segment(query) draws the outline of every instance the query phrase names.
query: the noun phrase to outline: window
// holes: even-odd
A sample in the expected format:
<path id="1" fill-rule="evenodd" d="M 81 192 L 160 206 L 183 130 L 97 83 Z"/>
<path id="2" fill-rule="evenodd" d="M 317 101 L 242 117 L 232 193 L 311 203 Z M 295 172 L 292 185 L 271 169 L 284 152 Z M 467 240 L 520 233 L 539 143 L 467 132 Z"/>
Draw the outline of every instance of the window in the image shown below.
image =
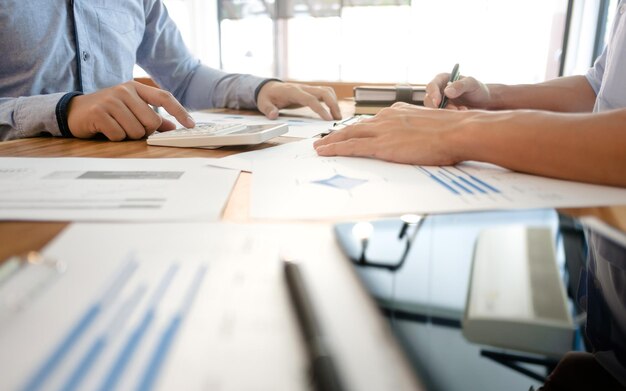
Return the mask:
<path id="1" fill-rule="evenodd" d="M 217 8 L 217 0 L 163 0 L 171 17 L 176 23 L 186 44 L 194 54 L 201 59 L 203 63 L 211 67 L 220 68 L 219 31 Z"/>
<path id="2" fill-rule="evenodd" d="M 474 75 L 482 80 L 512 83 L 541 81 L 557 75 L 567 3 L 563 0 L 528 0 L 523 2 L 510 0 L 308 0 L 219 0 L 222 62 L 224 69 L 235 72 L 246 72 L 289 79 L 343 81 L 424 83 L 440 72 L 449 70 L 455 62 L 460 62 L 462 73 Z"/>
<path id="3" fill-rule="evenodd" d="M 568 38 L 566 59 L 563 65 L 563 75 L 583 74 L 586 73 L 587 69 L 591 66 L 606 44 L 619 1 L 617 0 L 604 0 L 582 1 L 581 0 L 572 2 L 572 6 Z"/>
<path id="4" fill-rule="evenodd" d="M 439 0 L 164 0 L 188 45 L 205 64 L 232 72 L 240 72 L 292 80 L 402 83 L 424 83 L 440 72 L 448 72 L 454 63 L 460 63 L 462 74 L 472 75 L 485 82 L 524 83 L 538 82 L 564 74 L 584 73 L 594 59 L 598 23 L 610 25 L 618 0 L 612 0 Z M 571 4 L 567 61 L 563 69 L 560 64 L 569 3 Z"/>

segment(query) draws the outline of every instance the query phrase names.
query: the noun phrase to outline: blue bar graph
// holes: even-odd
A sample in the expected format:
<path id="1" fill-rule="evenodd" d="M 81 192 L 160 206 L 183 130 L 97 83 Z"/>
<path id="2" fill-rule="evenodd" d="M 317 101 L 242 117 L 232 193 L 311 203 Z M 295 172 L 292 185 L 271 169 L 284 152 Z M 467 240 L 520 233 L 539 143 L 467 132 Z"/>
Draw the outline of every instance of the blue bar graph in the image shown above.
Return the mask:
<path id="1" fill-rule="evenodd" d="M 163 332 L 159 341 L 145 370 L 142 378 L 137 389 L 139 391 L 148 391 L 152 389 L 160 372 L 160 368 L 166 357 L 184 317 L 190 308 L 199 290 L 206 271 L 206 266 L 199 266 L 192 283 L 188 289 L 179 309 L 170 322 L 168 326 Z"/>
<path id="2" fill-rule="evenodd" d="M 25 391 L 35 391 L 41 389 L 46 381 L 86 331 L 88 330 L 95 320 L 104 310 L 117 296 L 127 282 L 138 266 L 136 262 L 129 261 L 124 263 L 99 299 L 89 307 L 50 355 L 38 369 L 28 382 L 22 389 Z"/>
<path id="3" fill-rule="evenodd" d="M 496 193 L 501 193 L 501 191 L 495 187 L 489 184 L 477 177 L 460 168 L 457 166 L 455 166 L 456 169 L 462 173 L 468 176 L 471 180 L 475 181 L 479 185 L 483 186 L 490 191 Z"/>
<path id="4" fill-rule="evenodd" d="M 431 172 L 420 166 L 415 166 L 433 180 L 451 192 L 456 195 L 460 195 L 461 193 L 452 187 L 442 180 L 437 176 L 431 173 Z"/>
<path id="5" fill-rule="evenodd" d="M 131 296 L 118 310 L 112 322 L 106 327 L 102 333 L 93 343 L 82 358 L 76 368 L 70 375 L 65 384 L 61 389 L 63 391 L 71 391 L 76 390 L 97 360 L 108 343 L 111 336 L 114 332 L 122 328 L 125 323 L 143 295 L 145 291 L 145 286 L 139 286 Z"/>
<path id="6" fill-rule="evenodd" d="M 435 182 L 455 195 L 461 195 L 465 194 L 469 195 L 501 193 L 499 189 L 489 184 L 485 181 L 456 166 L 452 168 L 446 167 L 440 167 L 431 171 L 421 166 L 414 166 Z"/>
<path id="7" fill-rule="evenodd" d="M 149 305 L 141 321 L 131 333 L 106 376 L 100 388 L 101 391 L 111 391 L 115 389 L 144 336 L 151 325 L 155 315 L 159 302 L 165 294 L 178 269 L 178 265 L 173 263 L 162 278 L 157 288 L 151 297 Z"/>
<path id="8" fill-rule="evenodd" d="M 136 261 L 128 261 L 116 272 L 99 297 L 80 317 L 43 363 L 28 380 L 22 391 L 50 390 L 52 381 L 62 380 L 57 386 L 59 391 L 73 391 L 82 389 L 89 378 L 95 373 L 95 369 L 105 357 L 111 357 L 103 377 L 99 379 L 96 388 L 100 390 L 111 391 L 121 386 L 128 369 L 140 365 L 145 365 L 132 379 L 140 391 L 152 390 L 157 381 L 162 368 L 186 316 L 199 292 L 207 270 L 207 265 L 199 265 L 190 277 L 190 282 L 186 286 L 179 304 L 161 331 L 150 332 L 151 327 L 154 328 L 161 303 L 165 297 L 179 269 L 179 264 L 171 264 L 159 278 L 158 283 L 153 284 L 152 292 L 145 305 L 143 313 L 139 313 L 138 321 L 120 343 L 120 349 L 111 356 L 107 349 L 114 344 L 116 334 L 124 331 L 124 325 L 133 317 L 148 289 L 145 284 L 137 284 L 132 293 L 123 302 L 118 298 L 139 266 Z M 138 352 L 147 335 L 155 336 L 154 345 L 148 353 L 143 364 L 138 363 Z M 61 369 L 70 359 L 70 353 L 72 359 L 77 361 L 68 369 Z M 87 338 L 88 333 L 89 341 L 82 342 L 79 340 Z M 80 347 L 81 352 L 75 352 Z"/>
<path id="9" fill-rule="evenodd" d="M 487 192 L 483 188 L 478 186 L 472 182 L 467 180 L 464 176 L 459 176 L 455 174 L 445 167 L 440 168 L 451 175 L 455 175 L 458 179 L 459 180 L 464 183 L 468 186 L 472 188 L 476 191 L 482 194 L 487 194 Z"/>
<path id="10" fill-rule="evenodd" d="M 454 185 L 459 188 L 464 192 L 468 194 L 474 194 L 474 192 L 467 187 L 463 185 L 457 181 L 455 176 L 452 176 L 447 173 L 447 171 L 442 168 L 443 169 L 439 171 L 439 174 L 443 177 L 447 179 Z"/>

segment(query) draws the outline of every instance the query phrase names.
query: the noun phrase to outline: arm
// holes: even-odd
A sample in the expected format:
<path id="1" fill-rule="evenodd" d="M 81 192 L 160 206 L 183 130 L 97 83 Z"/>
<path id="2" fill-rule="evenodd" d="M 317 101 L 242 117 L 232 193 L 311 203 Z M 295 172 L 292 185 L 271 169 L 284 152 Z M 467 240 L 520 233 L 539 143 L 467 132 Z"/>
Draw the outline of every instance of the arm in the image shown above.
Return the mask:
<path id="1" fill-rule="evenodd" d="M 217 107 L 226 107 L 236 109 L 258 109 L 272 120 L 278 116 L 278 109 L 292 105 L 309 106 L 325 120 L 341 119 L 339 107 L 333 90 L 326 87 L 305 86 L 293 83 L 281 83 L 247 74 L 228 73 L 202 65 L 187 49 L 174 22 L 168 15 L 161 1 L 146 1 L 146 27 L 143 40 L 137 52 L 137 63 L 148 71 L 159 85 L 169 91 L 186 107 L 195 110 Z M 325 103 L 328 109 L 323 106 L 320 101 Z"/>
<path id="2" fill-rule="evenodd" d="M 186 121 L 187 114 L 177 102 L 163 91 L 140 86 L 130 82 L 84 95 L 68 92 L 79 85 L 75 72 L 73 38 L 67 34 L 72 26 L 84 33 L 83 39 L 95 49 L 97 45 L 101 26 L 94 22 L 98 10 L 103 9 L 87 4 L 75 6 L 77 16 L 72 23 L 72 16 L 68 14 L 66 5 L 43 7 L 37 15 L 41 14 L 41 25 L 36 28 L 23 27 L 32 17 L 30 7 L 9 7 L 9 15 L 15 14 L 14 20 L 0 30 L 23 38 L 16 41 L 23 43 L 22 47 L 37 46 L 33 52 L 23 50 L 14 56 L 10 55 L 20 45 L 2 45 L 11 61 L 1 62 L 9 65 L 0 70 L 1 88 L 4 97 L 0 98 L 0 139 L 4 140 L 36 136 L 47 133 L 56 136 L 90 137 L 97 133 L 102 133 L 112 140 L 127 138 L 140 138 L 156 129 L 165 130 L 175 128 L 174 124 L 162 119 L 149 108 L 149 102 L 166 107 L 183 124 L 193 127 L 193 122 Z M 118 75 L 97 77 L 91 74 L 86 84 L 89 92 L 103 85 L 111 85 L 121 79 Z M 108 42 L 113 49 L 124 39 L 129 46 L 136 47 L 139 37 L 102 33 L 101 39 L 108 38 Z M 118 61 L 121 69 L 132 69 L 132 49 L 127 57 L 121 52 Z M 92 63 L 100 65 L 89 69 L 95 73 L 107 73 L 104 58 L 93 57 Z M 119 8 L 124 12 L 122 1 L 110 8 Z M 108 52 L 103 49 L 93 51 L 104 56 Z M 58 55 L 46 57 L 45 49 Z M 136 2 L 127 2 L 130 10 Z M 105 16 L 98 14 L 98 19 Z"/>
<path id="3" fill-rule="evenodd" d="M 316 142 L 314 147 L 321 156 L 367 156 L 400 163 L 431 165 L 452 165 L 465 160 L 473 160 L 493 163 L 513 170 L 550 177 L 626 187 L 626 108 L 600 113 L 583 113 L 569 114 L 527 110 L 490 112 L 486 111 L 461 111 L 426 109 L 405 104 L 396 104 L 375 117 L 345 128 Z"/>
<path id="4" fill-rule="evenodd" d="M 450 75 L 444 73 L 437 76 L 427 86 L 427 95 L 425 99 L 425 105 L 433 108 L 438 107 L 443 92 L 450 99 L 447 108 L 456 109 L 478 109 L 497 110 L 526 109 L 545 110 L 559 112 L 591 112 L 597 95 L 585 76 L 578 76 L 562 77 L 541 83 L 517 85 L 491 84 L 484 84 L 472 77 L 464 77 L 448 86 L 447 82 Z"/>
<path id="5" fill-rule="evenodd" d="M 527 85 L 515 85 L 509 86 L 498 84 L 488 85 L 492 96 L 492 101 L 487 109 L 497 110 L 526 109 L 545 110 L 557 112 L 591 112 L 595 103 L 596 95 L 585 76 L 562 77 L 541 83 Z"/>
<path id="6" fill-rule="evenodd" d="M 565 114 L 536 111 L 508 112 L 496 113 L 495 118 L 481 118 L 480 113 L 468 124 L 466 131 L 459 129 L 449 142 L 452 149 L 458 151 L 457 161 L 474 160 L 490 162 L 513 170 L 557 178 L 626 187 L 626 108 L 602 113 Z M 484 120 L 491 121 L 489 126 L 482 125 Z"/>
<path id="7" fill-rule="evenodd" d="M 0 141 L 28 137 L 34 137 L 43 133 L 47 133 L 54 136 L 62 136 L 61 132 L 59 128 L 59 124 L 56 113 L 62 100 L 66 93 L 55 93 L 57 94 L 40 95 L 28 97 L 9 98 L 11 97 L 0 98 Z"/>

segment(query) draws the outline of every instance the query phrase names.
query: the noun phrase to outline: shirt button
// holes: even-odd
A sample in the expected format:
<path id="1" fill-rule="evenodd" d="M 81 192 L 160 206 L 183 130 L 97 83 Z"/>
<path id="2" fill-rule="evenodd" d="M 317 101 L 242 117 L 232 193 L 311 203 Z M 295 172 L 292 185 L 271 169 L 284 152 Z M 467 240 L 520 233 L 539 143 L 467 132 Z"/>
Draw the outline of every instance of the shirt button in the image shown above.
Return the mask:
<path id="1" fill-rule="evenodd" d="M 90 57 L 90 55 L 87 51 L 83 51 L 82 53 L 82 57 L 83 61 L 88 61 Z"/>
<path id="2" fill-rule="evenodd" d="M 619 10 L 620 15 L 621 14 L 624 14 L 626 11 L 626 4 L 625 4 L 621 6 Z"/>

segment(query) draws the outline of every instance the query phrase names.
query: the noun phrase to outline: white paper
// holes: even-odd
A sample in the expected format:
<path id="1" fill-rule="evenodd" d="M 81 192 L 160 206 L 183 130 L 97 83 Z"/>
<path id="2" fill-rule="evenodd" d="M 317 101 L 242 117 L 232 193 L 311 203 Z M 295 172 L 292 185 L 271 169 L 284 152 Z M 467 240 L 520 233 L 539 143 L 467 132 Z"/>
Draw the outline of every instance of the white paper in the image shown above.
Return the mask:
<path id="1" fill-rule="evenodd" d="M 116 159 L 82 158 L 0 158 L 0 219 L 32 220 L 91 221 L 218 220 L 238 176 L 238 171 L 228 170 L 208 166 L 208 159 L 197 158 L 185 159 Z"/>
<path id="2" fill-rule="evenodd" d="M 240 170 L 240 171 L 253 172 L 254 168 L 254 162 L 271 159 L 297 159 L 317 157 L 317 154 L 311 146 L 315 139 L 306 139 L 304 140 L 290 142 L 262 149 L 230 155 L 225 157 L 211 160 L 208 164 L 218 167 Z"/>
<path id="3" fill-rule="evenodd" d="M 305 365 L 305 352 L 299 348 L 299 332 L 290 319 L 290 304 L 284 291 L 276 241 L 260 240 L 259 232 L 240 227 L 184 223 L 180 224 L 92 224 L 74 225 L 45 250 L 48 259 L 62 259 L 67 267 L 65 272 L 7 322 L 0 324 L 0 361 L 3 365 L 0 390 L 27 389 L 38 378 L 43 378 L 41 390 L 62 390 L 85 361 L 91 348 L 99 341 L 102 345 L 91 366 L 83 370 L 77 390 L 119 389 L 203 390 L 210 384 L 220 384 L 220 390 L 260 389 L 287 390 L 300 388 L 299 369 Z M 74 333 L 67 343 L 66 353 L 52 360 L 57 349 L 91 309 L 100 308 L 80 333 Z M 154 378 L 155 387 L 138 387 L 150 375 L 149 366 L 160 355 L 164 359 Z M 158 351 L 177 316 L 181 324 L 172 333 L 169 348 Z M 281 369 L 281 376 L 268 375 L 277 367 Z M 123 368 L 115 373 L 116 363 Z M 53 368 L 42 372 L 47 365 Z"/>
<path id="4" fill-rule="evenodd" d="M 513 172 L 493 165 L 471 162 L 461 164 L 455 167 L 435 167 L 417 166 L 389 163 L 372 159 L 340 157 L 321 157 L 302 153 L 301 158 L 281 159 L 277 158 L 253 160 L 251 216 L 255 218 L 272 219 L 322 219 L 363 216 L 394 215 L 406 213 L 438 213 L 519 208 L 574 207 L 626 204 L 626 189 L 559 180 Z"/>
<path id="5" fill-rule="evenodd" d="M 199 223 L 152 223 L 148 224 L 73 224 L 43 251 L 48 259 L 63 260 L 66 271 L 0 325 L 0 363 L 4 371 L 0 381 L 0 389 L 62 390 L 73 384 L 76 390 L 176 390 L 195 391 L 217 389 L 222 391 L 261 390 L 291 391 L 308 389 L 307 358 L 298 324 L 286 288 L 279 255 L 285 244 L 293 244 L 296 258 L 303 254 L 308 285 L 322 318 L 325 333 L 348 387 L 357 390 L 418 390 L 407 375 L 406 361 L 401 360 L 375 307 L 371 305 L 335 244 L 329 226 L 264 226 Z"/>
<path id="6" fill-rule="evenodd" d="M 287 133 L 283 135 L 288 137 L 307 138 L 313 137 L 327 131 L 334 123 L 334 121 L 326 121 L 321 119 L 293 116 L 281 116 L 275 120 L 271 120 L 262 115 L 229 114 L 225 113 L 218 113 L 198 111 L 190 113 L 196 122 L 231 123 L 240 123 L 253 124 L 275 122 L 283 122 L 288 124 L 289 129 Z"/>

